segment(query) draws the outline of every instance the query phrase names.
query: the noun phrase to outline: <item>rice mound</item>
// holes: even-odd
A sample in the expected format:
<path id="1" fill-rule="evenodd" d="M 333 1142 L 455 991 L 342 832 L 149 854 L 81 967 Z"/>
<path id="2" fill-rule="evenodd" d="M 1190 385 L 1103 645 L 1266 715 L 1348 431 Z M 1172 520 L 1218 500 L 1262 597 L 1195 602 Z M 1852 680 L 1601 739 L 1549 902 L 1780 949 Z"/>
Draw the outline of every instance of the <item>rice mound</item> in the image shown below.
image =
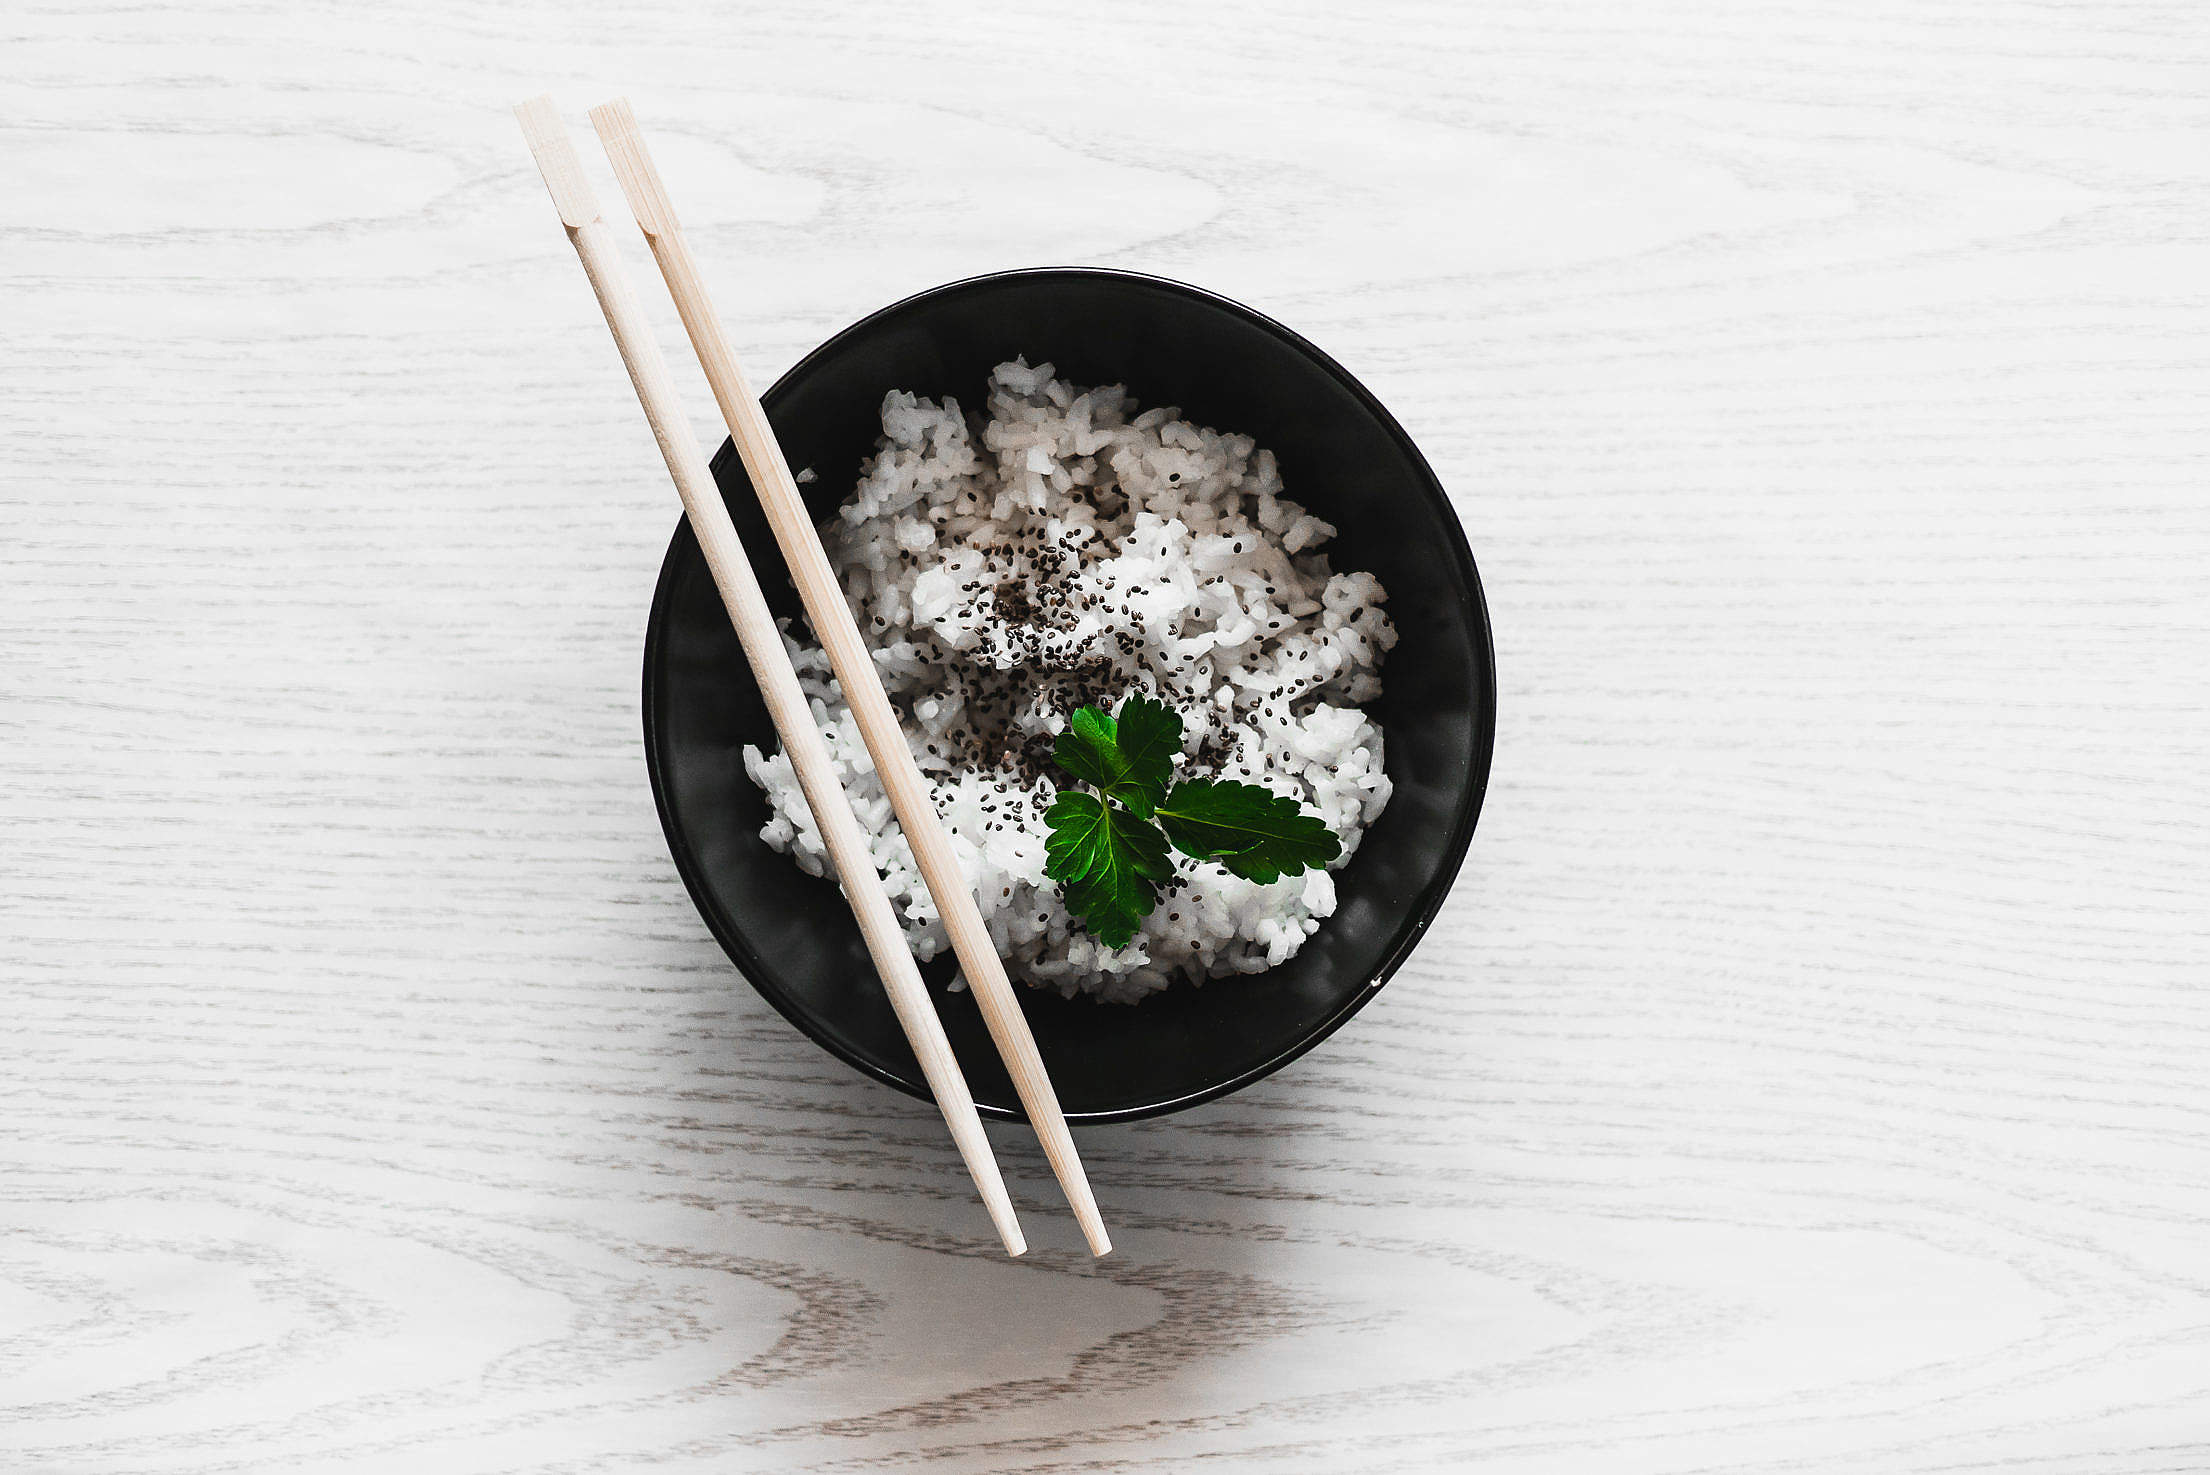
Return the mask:
<path id="1" fill-rule="evenodd" d="M 970 423 L 956 404 L 893 390 L 881 405 L 882 437 L 850 500 L 823 530 L 827 550 L 1009 973 L 1037 985 L 1131 1003 L 1175 980 L 1257 972 L 1287 960 L 1337 907 L 1332 874 L 1315 870 L 1260 886 L 1213 864 L 1176 857 L 1177 877 L 1126 948 L 1108 949 L 1073 920 L 1045 874 L 1045 813 L 1056 791 L 1049 747 L 1074 708 L 1146 692 L 1178 711 L 1186 727 L 1179 775 L 1258 783 L 1317 812 L 1343 841 L 1339 870 L 1390 797 L 1379 726 L 1356 705 L 1380 695 L 1379 664 L 1397 638 L 1374 575 L 1332 571 L 1321 547 L 1336 530 L 1283 496 L 1276 459 L 1246 436 L 1197 427 L 1166 407 L 1141 411 L 1121 385 L 1082 389 L 1020 359 L 992 371 L 986 418 Z M 784 635 L 836 767 L 918 958 L 933 958 L 949 941 L 824 654 Z M 786 756 L 746 746 L 743 765 L 771 805 L 761 837 L 815 876 L 827 872 L 819 835 Z"/>

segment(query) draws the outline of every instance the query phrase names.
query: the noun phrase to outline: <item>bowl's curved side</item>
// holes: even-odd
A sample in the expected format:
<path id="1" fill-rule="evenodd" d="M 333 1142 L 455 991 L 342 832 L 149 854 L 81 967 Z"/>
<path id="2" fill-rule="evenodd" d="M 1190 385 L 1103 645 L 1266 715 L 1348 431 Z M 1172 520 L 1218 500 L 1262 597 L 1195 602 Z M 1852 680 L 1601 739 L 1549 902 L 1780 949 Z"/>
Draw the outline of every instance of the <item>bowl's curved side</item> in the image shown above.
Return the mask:
<path id="1" fill-rule="evenodd" d="M 797 463 L 841 459 L 840 447 L 872 445 L 874 406 L 828 388 L 838 378 L 938 393 L 966 378 L 922 328 L 971 302 L 1086 291 L 1139 300 L 1152 293 L 1220 314 L 1279 345 L 1360 409 L 1417 487 L 1451 583 L 1452 612 L 1462 616 L 1465 669 L 1454 674 L 1472 703 L 1449 724 L 1471 741 L 1450 775 L 1451 813 L 1424 843 L 1424 879 L 1413 893 L 1376 895 L 1371 923 L 1385 906 L 1395 923 L 1359 965 L 1356 983 L 1302 984 L 1293 1032 L 1224 1071 L 1176 1084 L 1172 1070 L 1152 1072 L 1142 1090 L 1112 1077 L 1112 1052 L 1181 1050 L 1191 1064 L 1206 1059 L 1204 1041 L 1229 1038 L 1243 1019 L 1220 997 L 1232 989 L 1255 990 L 1268 975 L 1218 981 L 1210 991 L 1177 988 L 1126 1011 L 1029 994 L 1027 1007 L 1073 1120 L 1099 1122 L 1159 1115 L 1218 1098 L 1280 1069 L 1342 1027 L 1402 965 L 1446 901 L 1479 819 L 1493 758 L 1496 700 L 1493 636 L 1479 575 L 1462 526 L 1431 467 L 1393 415 L 1334 359 L 1289 328 L 1231 300 L 1167 279 L 1095 268 L 1056 268 L 990 274 L 930 289 L 868 315 L 806 355 L 761 398 Z M 753 927 L 780 929 L 773 939 L 751 938 L 726 903 L 732 859 L 726 833 L 756 831 L 765 807 L 739 773 L 733 786 L 714 778 L 709 808 L 731 818 L 710 837 L 692 832 L 678 790 L 688 784 L 694 802 L 702 763 L 734 768 L 732 751 L 686 754 L 669 706 L 680 685 L 671 660 L 702 680 L 716 680 L 735 651 L 733 631 L 715 640 L 703 601 L 714 598 L 689 528 L 680 523 L 661 568 L 648 622 L 643 675 L 644 738 L 655 803 L 679 874 L 711 933 L 762 997 L 824 1048 L 874 1078 L 924 1100 L 930 1096 L 881 1000 L 865 962 L 822 936 L 850 923 L 833 883 L 802 878 L 834 907 L 807 932 L 789 915 L 810 905 L 787 859 L 776 855 L 785 877 L 754 869 L 745 892 Z M 984 1112 L 1017 1120 L 1017 1103 L 965 997 L 940 995 L 940 1007 Z M 724 443 L 713 468 L 750 547 L 769 542 L 734 450 Z M 817 517 L 832 511 L 850 480 L 829 474 L 809 488 Z M 743 712 L 745 691 L 714 696 L 731 728 L 765 715 Z M 802 989 L 784 977 L 800 953 L 815 967 Z M 1139 1034 L 1126 1020 L 1146 1013 L 1158 1029 Z M 1061 373 L 1082 380 L 1083 365 L 1060 362 Z M 795 614 L 787 587 L 770 598 Z M 687 620 L 685 640 L 671 641 L 669 632 Z M 1109 337 L 1120 317 L 1097 318 Z"/>

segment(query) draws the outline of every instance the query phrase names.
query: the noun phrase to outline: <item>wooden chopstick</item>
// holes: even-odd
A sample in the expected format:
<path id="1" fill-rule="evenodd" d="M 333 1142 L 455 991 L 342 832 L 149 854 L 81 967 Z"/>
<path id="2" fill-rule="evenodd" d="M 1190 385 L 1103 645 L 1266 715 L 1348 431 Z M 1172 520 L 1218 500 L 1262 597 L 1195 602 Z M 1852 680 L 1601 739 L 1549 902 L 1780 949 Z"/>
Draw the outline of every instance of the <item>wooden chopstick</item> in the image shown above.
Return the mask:
<path id="1" fill-rule="evenodd" d="M 649 243 L 791 573 L 811 624 L 826 652 L 1016 1091 L 1094 1255 L 1107 1254 L 1111 1245 L 1041 1056 L 939 817 L 772 430 L 736 361 L 627 100 L 615 99 L 589 112 L 630 206 Z"/>
<path id="2" fill-rule="evenodd" d="M 600 304 L 752 670 L 892 1004 L 1007 1253 L 1018 1256 L 1027 1248 L 969 1090 L 872 860 L 869 843 L 850 807 L 770 611 L 674 389 L 669 370 L 623 268 L 612 236 L 551 98 L 541 96 L 514 109 L 533 154 Z"/>

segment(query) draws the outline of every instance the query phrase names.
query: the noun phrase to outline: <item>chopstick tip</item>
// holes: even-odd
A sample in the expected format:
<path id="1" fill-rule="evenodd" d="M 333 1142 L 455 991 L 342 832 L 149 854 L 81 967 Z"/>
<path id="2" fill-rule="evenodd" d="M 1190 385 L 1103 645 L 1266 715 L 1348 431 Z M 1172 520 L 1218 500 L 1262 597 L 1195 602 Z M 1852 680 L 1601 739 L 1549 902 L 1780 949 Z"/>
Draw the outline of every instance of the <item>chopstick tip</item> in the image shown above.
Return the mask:
<path id="1" fill-rule="evenodd" d="M 599 218 L 599 208 L 551 94 L 542 94 L 516 105 L 514 111 L 528 145 L 565 226 L 577 230 Z"/>
<path id="2" fill-rule="evenodd" d="M 595 125 L 602 133 L 615 126 L 635 127 L 635 113 L 627 96 L 619 96 L 607 100 L 589 109 L 589 116 Z"/>
<path id="3" fill-rule="evenodd" d="M 1025 1255 L 1028 1247 L 1009 1198 L 1005 1193 L 994 1162 L 986 1160 L 977 1172 L 977 1182 L 982 1191 L 985 1208 L 1009 1258 Z M 969 1158 L 970 1169 L 975 1171 L 975 1161 Z M 979 1133 L 979 1118 L 975 1124 Z M 986 1155 L 987 1149 L 985 1144 L 982 1149 Z"/>
<path id="4" fill-rule="evenodd" d="M 550 93 L 542 93 L 513 104 L 511 110 L 527 131 L 536 131 L 549 123 L 556 124 L 558 117 L 556 105 Z"/>
<path id="5" fill-rule="evenodd" d="M 637 223 L 649 238 L 657 238 L 678 230 L 678 223 L 663 183 L 647 149 L 632 106 L 626 97 L 615 97 L 589 110 L 589 117 L 600 138 Z"/>

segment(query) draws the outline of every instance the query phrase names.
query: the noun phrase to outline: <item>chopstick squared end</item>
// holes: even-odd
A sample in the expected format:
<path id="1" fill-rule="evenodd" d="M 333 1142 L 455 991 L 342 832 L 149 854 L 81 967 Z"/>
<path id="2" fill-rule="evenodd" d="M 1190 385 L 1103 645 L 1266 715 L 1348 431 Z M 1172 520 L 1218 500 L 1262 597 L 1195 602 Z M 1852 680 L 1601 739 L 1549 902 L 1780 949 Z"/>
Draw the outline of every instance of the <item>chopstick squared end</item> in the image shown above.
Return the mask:
<path id="1" fill-rule="evenodd" d="M 665 235 L 679 228 L 669 197 L 644 141 L 631 104 L 626 97 L 612 99 L 589 110 L 589 116 L 600 137 L 626 199 L 641 229 L 649 236 Z"/>
<path id="2" fill-rule="evenodd" d="M 541 95 L 517 105 L 514 110 L 528 144 L 564 224 L 574 230 L 601 218 L 599 206 L 556 106 L 550 95 Z"/>

